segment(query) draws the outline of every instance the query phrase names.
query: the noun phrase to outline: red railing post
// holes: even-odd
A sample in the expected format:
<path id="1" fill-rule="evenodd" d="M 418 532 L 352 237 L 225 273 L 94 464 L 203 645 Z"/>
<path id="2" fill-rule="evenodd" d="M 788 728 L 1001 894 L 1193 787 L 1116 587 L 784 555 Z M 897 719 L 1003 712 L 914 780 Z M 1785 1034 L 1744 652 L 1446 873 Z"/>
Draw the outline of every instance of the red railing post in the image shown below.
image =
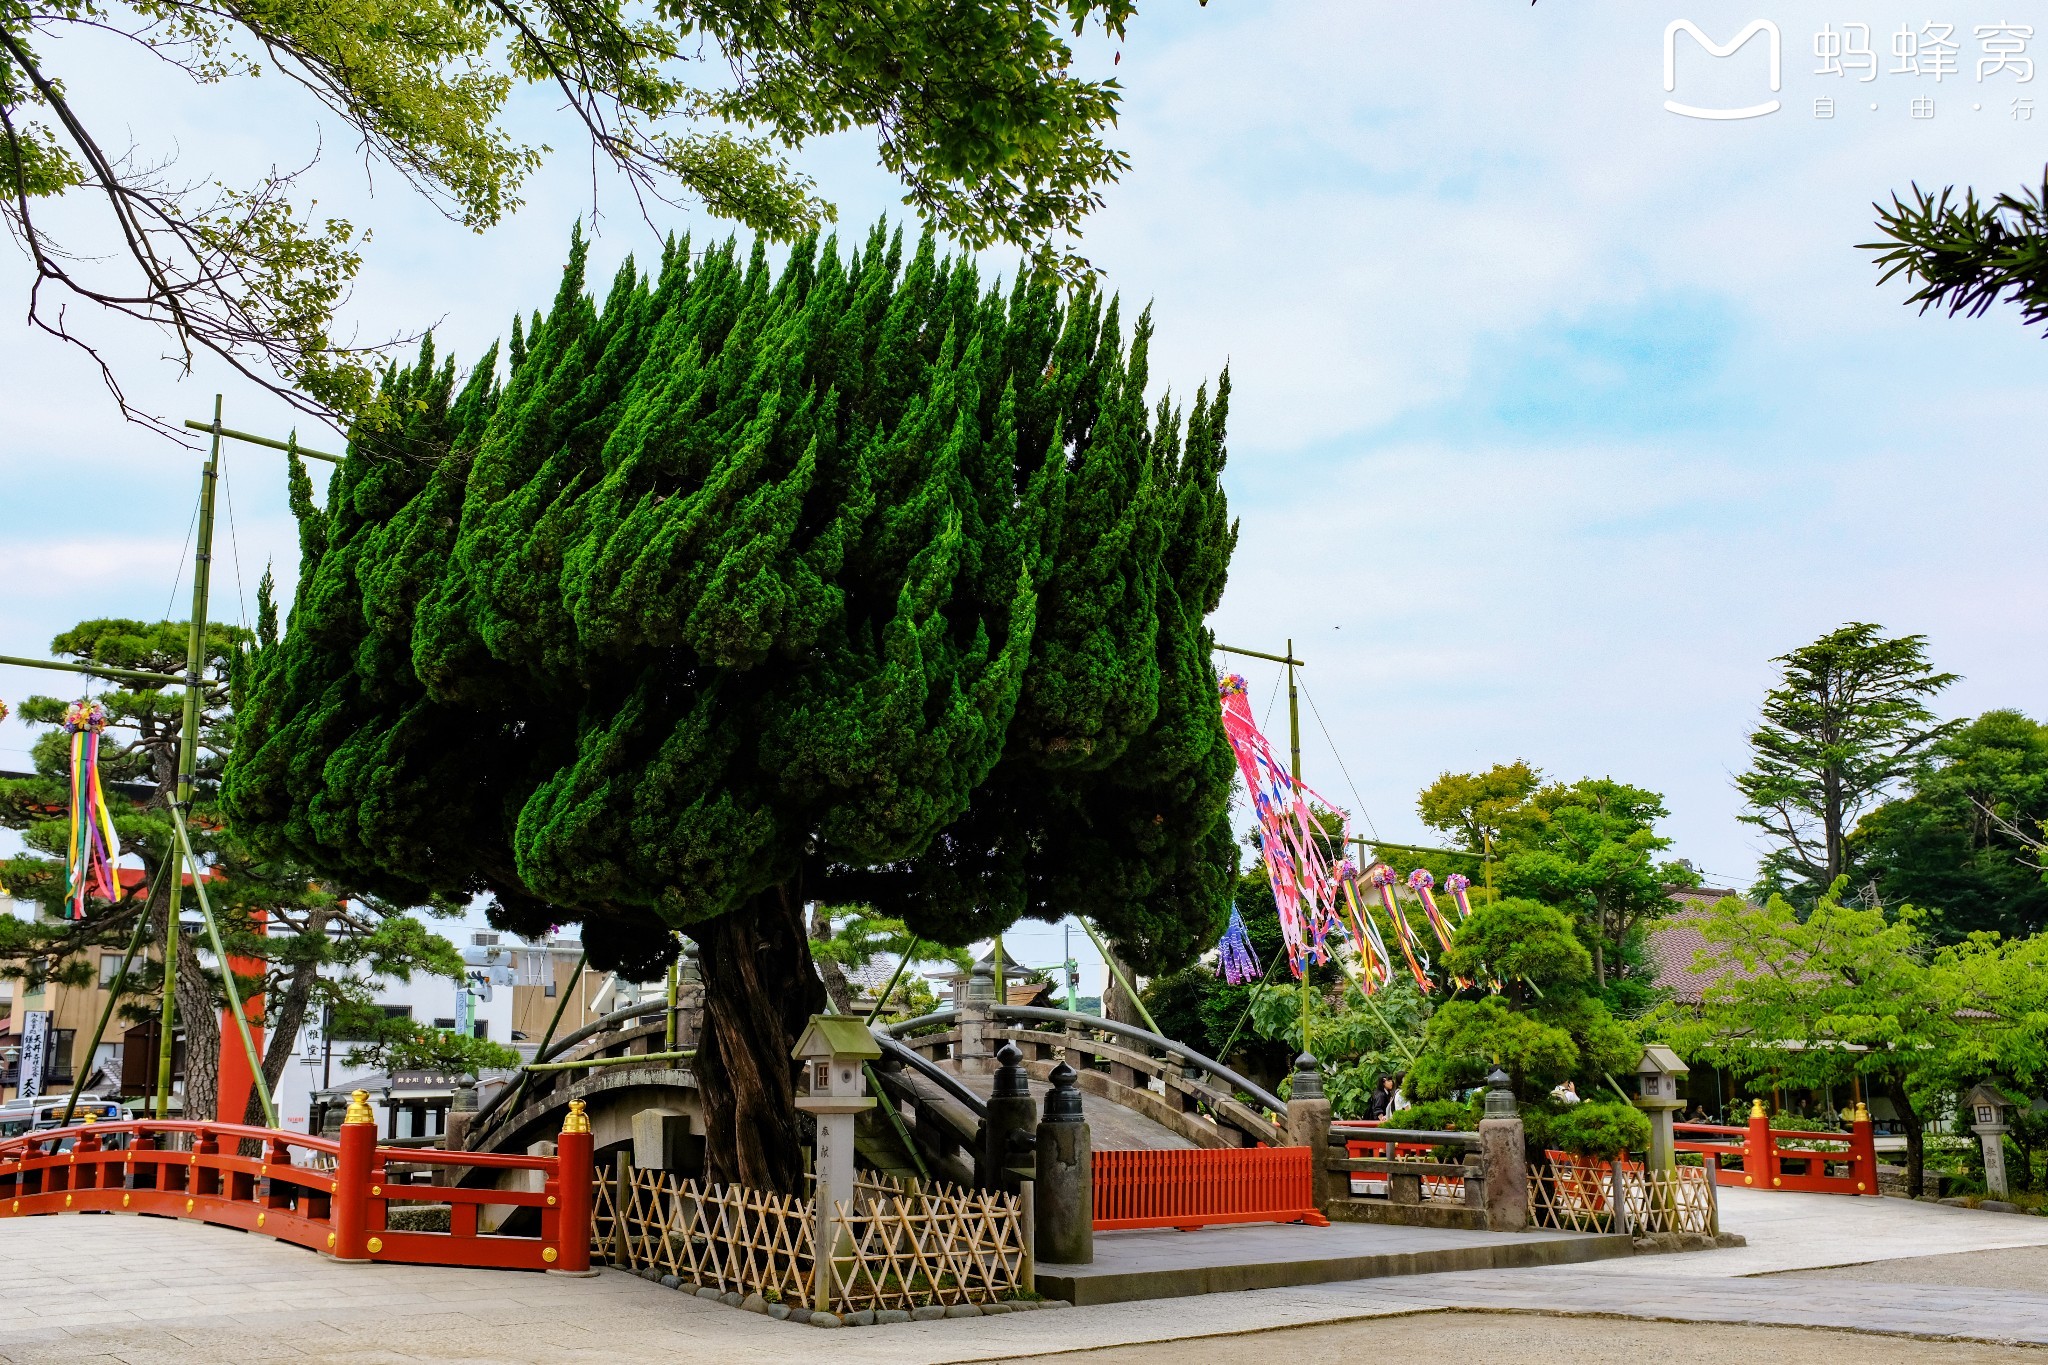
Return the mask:
<path id="1" fill-rule="evenodd" d="M 1858 1194 L 1878 1194 L 1877 1164 L 1874 1143 L 1874 1127 L 1867 1105 L 1859 1102 L 1852 1118 L 1850 1144 L 1852 1159 L 1852 1174 Z"/>
<path id="2" fill-rule="evenodd" d="M 556 1245 L 544 1249 L 542 1258 L 550 1263 L 549 1272 L 580 1276 L 594 1274 L 589 1268 L 593 1193 L 593 1138 L 583 1101 L 572 1101 L 557 1143 L 557 1185 L 559 1189 Z"/>
<path id="3" fill-rule="evenodd" d="M 333 1254 L 336 1260 L 345 1263 L 369 1263 L 368 1224 L 370 1189 L 376 1142 L 375 1120 L 367 1102 L 367 1091 L 353 1091 L 340 1132 L 332 1198 Z"/>
<path id="4" fill-rule="evenodd" d="M 1775 1142 L 1763 1100 L 1755 1097 L 1747 1126 L 1744 1145 L 1744 1185 L 1759 1188 L 1773 1188 L 1779 1183 Z"/>

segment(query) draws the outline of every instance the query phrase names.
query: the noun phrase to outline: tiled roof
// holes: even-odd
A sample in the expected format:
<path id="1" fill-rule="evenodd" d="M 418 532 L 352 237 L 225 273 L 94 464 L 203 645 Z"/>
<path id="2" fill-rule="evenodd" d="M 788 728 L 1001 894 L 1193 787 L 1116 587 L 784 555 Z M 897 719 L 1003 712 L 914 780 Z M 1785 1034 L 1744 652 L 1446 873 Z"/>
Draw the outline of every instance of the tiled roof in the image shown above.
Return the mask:
<path id="1" fill-rule="evenodd" d="M 1713 953 L 1700 927 L 1711 907 L 1738 892 L 1709 888 L 1681 888 L 1672 890 L 1671 897 L 1681 908 L 1649 930 L 1646 947 L 1656 968 L 1655 987 L 1668 992 L 1673 1002 L 1695 1006 L 1703 1003 L 1704 990 L 1728 974 L 1747 975 L 1737 966 L 1728 963 L 1712 964 L 1704 972 L 1696 965 L 1701 952 Z"/>

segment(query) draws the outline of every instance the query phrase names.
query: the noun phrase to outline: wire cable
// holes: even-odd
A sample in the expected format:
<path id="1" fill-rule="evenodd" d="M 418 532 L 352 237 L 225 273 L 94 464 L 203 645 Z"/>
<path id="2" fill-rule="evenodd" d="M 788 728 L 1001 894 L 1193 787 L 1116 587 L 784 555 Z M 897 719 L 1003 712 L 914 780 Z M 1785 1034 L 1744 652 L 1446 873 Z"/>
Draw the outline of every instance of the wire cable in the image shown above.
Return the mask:
<path id="1" fill-rule="evenodd" d="M 1352 792 L 1360 814 L 1376 842 L 1379 838 L 1376 828 L 1337 748 L 1303 679 L 1298 682 L 1303 695 L 1309 702 L 1313 714 Z"/>
<path id="2" fill-rule="evenodd" d="M 184 542 L 174 566 L 174 577 L 164 614 L 164 619 L 169 620 L 175 607 L 179 587 L 182 582 L 182 576 L 199 516 L 201 499 L 196 497 Z"/>
<path id="3" fill-rule="evenodd" d="M 249 630 L 250 626 L 243 573 L 239 558 L 239 546 L 232 500 L 232 492 L 225 449 L 223 449 L 220 465 L 221 485 L 225 498 L 229 522 L 231 553 L 234 563 L 240 615 L 240 623 L 244 630 Z"/>

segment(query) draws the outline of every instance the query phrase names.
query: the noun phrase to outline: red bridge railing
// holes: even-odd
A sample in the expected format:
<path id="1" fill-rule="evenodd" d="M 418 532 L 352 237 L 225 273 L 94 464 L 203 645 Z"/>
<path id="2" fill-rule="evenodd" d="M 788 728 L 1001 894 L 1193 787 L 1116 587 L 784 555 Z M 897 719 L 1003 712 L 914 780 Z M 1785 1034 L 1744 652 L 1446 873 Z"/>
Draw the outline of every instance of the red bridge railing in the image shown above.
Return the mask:
<path id="1" fill-rule="evenodd" d="M 592 1138 L 580 1103 L 574 1103 L 553 1158 L 379 1148 L 363 1092 L 358 1091 L 338 1140 L 236 1124 L 146 1120 L 96 1123 L 39 1132 L 0 1142 L 0 1217 L 95 1211 L 145 1213 L 190 1219 L 255 1232 L 330 1254 L 341 1261 L 587 1272 L 591 1242 Z M 450 1184 L 394 1184 L 388 1168 L 399 1163 L 464 1169 L 529 1170 L 539 1175 L 539 1190 L 476 1189 Z M 446 1203 L 451 1221 L 447 1233 L 393 1229 L 388 1224 L 393 1204 Z M 537 1236 L 480 1231 L 479 1214 L 484 1207 L 538 1210 Z"/>
<path id="2" fill-rule="evenodd" d="M 1866 1107 L 1858 1106 L 1847 1133 L 1773 1129 L 1761 1102 L 1757 1101 L 1746 1126 L 1681 1123 L 1674 1125 L 1677 1150 L 1710 1157 L 1718 1185 L 1764 1189 L 1875 1196 L 1879 1193 L 1873 1125 Z"/>
<path id="3" fill-rule="evenodd" d="M 1242 1149 L 1096 1150 L 1092 1157 L 1093 1226 L 1097 1230 L 1162 1227 L 1190 1230 L 1206 1225 L 1257 1222 L 1304 1222 L 1320 1226 L 1328 1223 L 1315 1204 L 1313 1154 L 1309 1147 L 1263 1147 Z"/>

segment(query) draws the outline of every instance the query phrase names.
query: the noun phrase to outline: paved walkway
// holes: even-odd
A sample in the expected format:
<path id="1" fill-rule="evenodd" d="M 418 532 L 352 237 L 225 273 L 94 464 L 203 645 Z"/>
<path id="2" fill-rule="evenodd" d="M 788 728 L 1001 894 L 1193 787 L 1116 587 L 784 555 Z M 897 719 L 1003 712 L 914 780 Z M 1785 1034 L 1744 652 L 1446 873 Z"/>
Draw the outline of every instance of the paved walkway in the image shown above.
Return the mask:
<path id="1" fill-rule="evenodd" d="M 7 1291 L 0 1303 L 0 1358 L 9 1361 L 599 1361 L 679 1355 L 737 1365 L 785 1361 L 797 1353 L 852 1365 L 933 1365 L 1054 1355 L 1085 1345 L 1143 1344 L 1458 1309 L 1820 1327 L 1895 1335 L 2048 1345 L 2048 1251 L 2002 1251 L 2000 1277 L 1970 1272 L 1998 1249 L 2048 1246 L 2048 1221 L 1894 1201 L 1730 1192 L 1723 1223 L 1753 1239 L 1751 1248 L 1561 1267 L 1417 1276 L 834 1332 L 783 1324 L 690 1298 L 615 1271 L 587 1280 L 478 1271 L 344 1266 L 265 1238 L 178 1222 L 113 1215 L 0 1220 L 0 1265 L 6 1265 Z M 1818 1268 L 1890 1260 L 1858 1273 Z"/>

